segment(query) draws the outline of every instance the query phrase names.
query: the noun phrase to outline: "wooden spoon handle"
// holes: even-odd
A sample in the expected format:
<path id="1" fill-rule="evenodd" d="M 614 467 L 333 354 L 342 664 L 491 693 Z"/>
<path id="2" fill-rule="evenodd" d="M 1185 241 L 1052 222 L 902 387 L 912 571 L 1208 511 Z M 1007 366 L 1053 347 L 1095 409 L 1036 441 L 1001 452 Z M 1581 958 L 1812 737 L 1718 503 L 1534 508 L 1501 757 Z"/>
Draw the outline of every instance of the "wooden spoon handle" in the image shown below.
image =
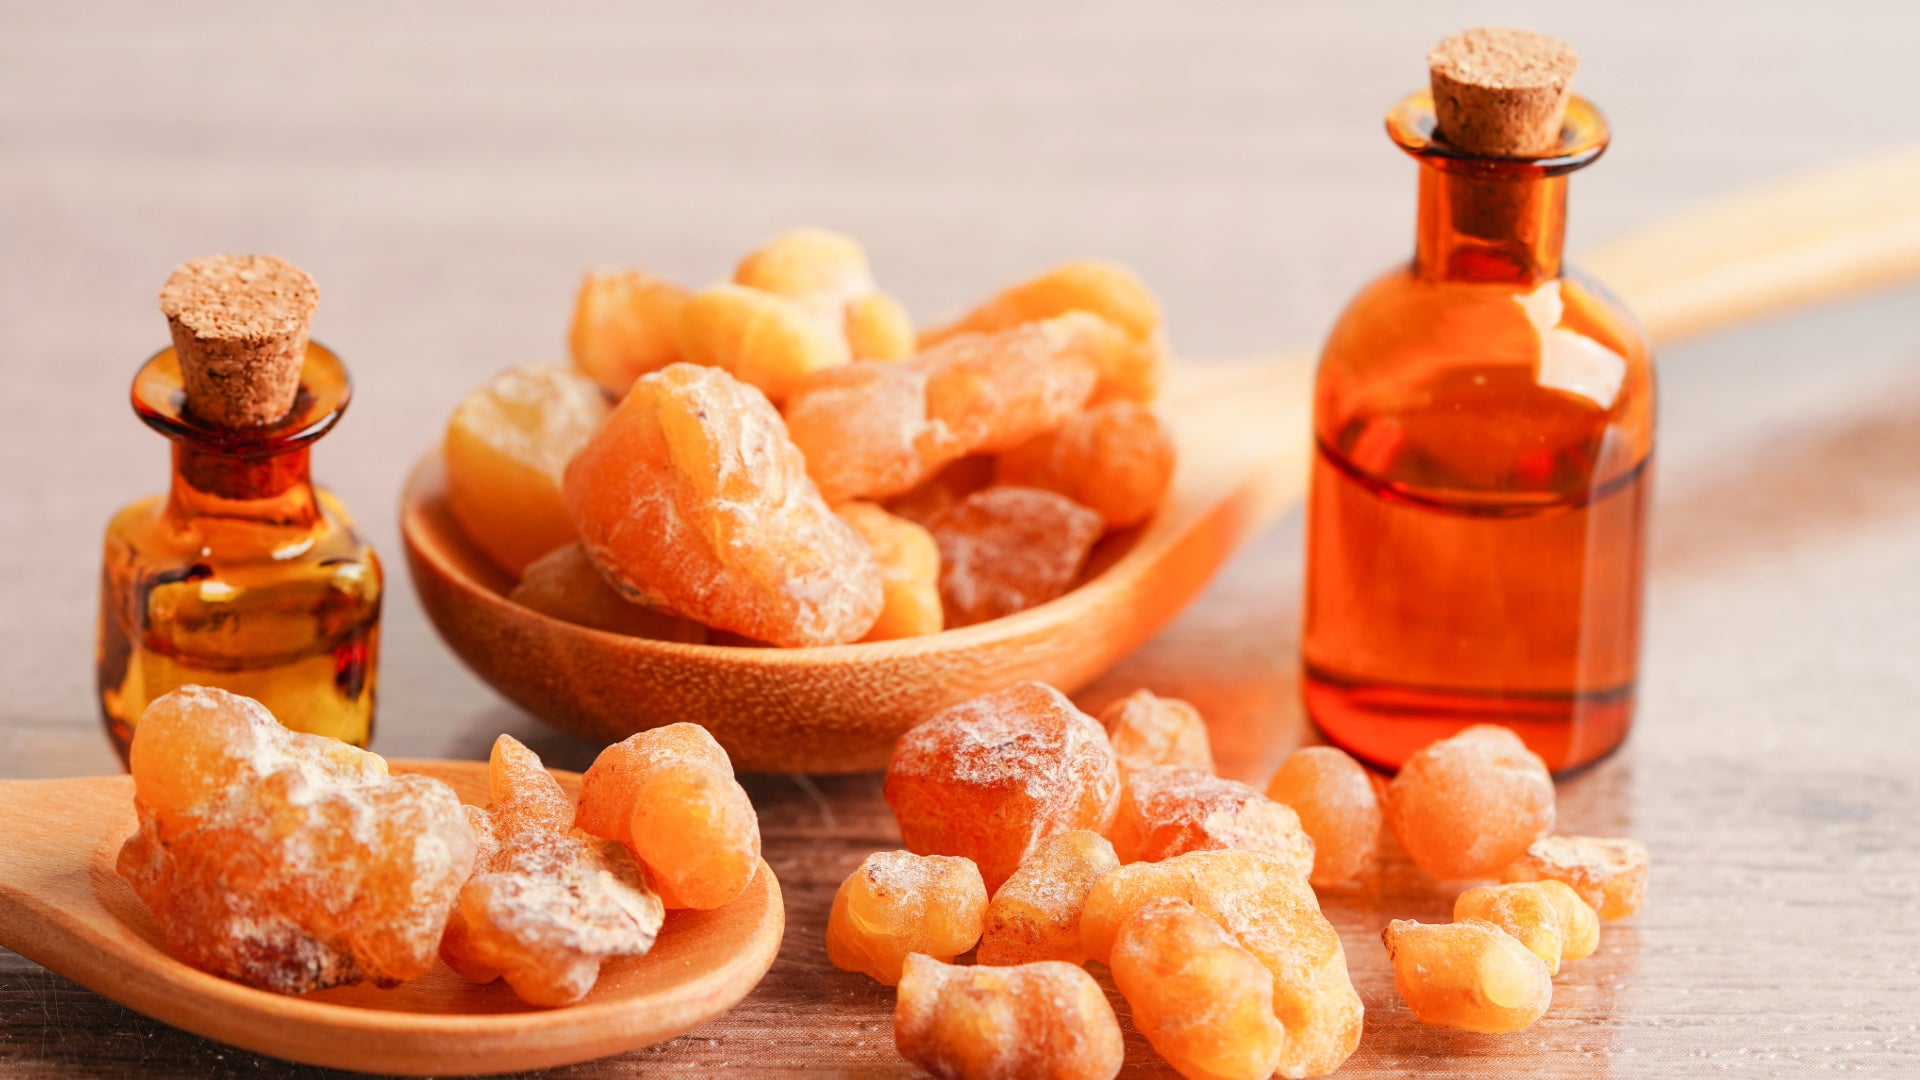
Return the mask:
<path id="1" fill-rule="evenodd" d="M 1576 260 L 1623 299 L 1638 316 L 1651 340 L 1659 345 L 1747 320 L 1883 287 L 1920 276 L 1920 148 L 1873 157 L 1770 184 L 1654 224 Z"/>

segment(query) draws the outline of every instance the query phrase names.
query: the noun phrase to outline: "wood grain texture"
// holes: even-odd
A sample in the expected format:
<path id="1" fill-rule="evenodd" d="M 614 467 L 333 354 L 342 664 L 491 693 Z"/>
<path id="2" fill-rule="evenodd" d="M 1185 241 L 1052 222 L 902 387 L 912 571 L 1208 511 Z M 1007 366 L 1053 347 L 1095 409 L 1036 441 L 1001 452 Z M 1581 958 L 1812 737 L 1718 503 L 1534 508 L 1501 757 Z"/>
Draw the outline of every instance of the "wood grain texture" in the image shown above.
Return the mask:
<path id="1" fill-rule="evenodd" d="M 643 956 L 609 959 L 589 995 L 565 1009 L 529 1007 L 501 981 L 475 986 L 443 966 L 394 990 L 352 985 L 295 997 L 250 988 L 190 967 L 168 953 L 162 930 L 115 867 L 120 847 L 134 830 L 132 780 L 123 776 L 0 782 L 0 816 L 9 826 L 0 840 L 0 942 L 148 1016 L 226 1043 L 291 1060 L 369 1072 L 426 1075 L 531 1070 L 604 1057 L 671 1038 L 709 1021 L 749 993 L 770 964 L 783 936 L 784 914 L 778 883 L 764 864 L 741 897 L 715 911 L 671 911 L 652 950 Z M 393 761 L 394 772 L 427 774 L 450 783 L 465 803 L 486 804 L 488 766 L 479 762 Z M 580 775 L 555 772 L 564 787 L 577 798 Z"/>
<path id="2" fill-rule="evenodd" d="M 810 220 L 865 238 L 882 282 L 929 322 L 1053 261 L 1093 253 L 1133 264 L 1162 295 L 1182 355 L 1248 356 L 1319 338 L 1347 295 L 1410 247 L 1414 170 L 1379 131 L 1383 110 L 1419 82 L 1426 47 L 1473 21 L 1520 21 L 1576 43 L 1585 58 L 1577 85 L 1608 112 L 1615 146 L 1572 184 L 1574 253 L 1718 195 L 1920 138 L 1909 73 L 1920 14 L 1906 5 L 1664 4 L 1643 0 L 1545 10 L 1488 3 L 967 4 L 451 5 L 222 6 L 182 3 L 14 6 L 0 20 L 0 371 L 23 408 L 1 428 L 0 545 L 14 571 L 0 577 L 0 774 L 30 778 L 105 773 L 115 767 L 92 704 L 90 666 L 99 530 L 112 509 L 165 483 L 165 448 L 126 412 L 126 380 L 165 337 L 152 295 L 178 259 L 220 250 L 278 251 L 313 272 L 323 292 L 315 333 L 345 356 L 358 382 L 354 410 L 315 455 L 318 472 L 354 509 L 391 568 L 376 748 L 389 755 L 483 759 L 496 733 L 514 732 L 553 764 L 584 769 L 594 748 L 534 722 L 466 673 L 423 621 L 401 567 L 397 493 L 457 397 L 501 366 L 557 355 L 581 267 L 638 261 L 696 283 L 718 278 L 764 234 Z M 1920 862 L 1910 832 L 1920 813 L 1920 676 L 1912 643 L 1920 640 L 1920 356 L 1913 290 L 1810 318 L 1773 322 L 1663 352 L 1661 439 L 1640 723 L 1624 751 L 1561 786 L 1567 827 L 1641 836 L 1657 859 L 1648 909 L 1562 976 L 1543 1024 L 1510 1040 L 1421 1029 L 1394 999 L 1377 932 L 1390 916 L 1440 917 L 1452 897 L 1392 858 L 1369 891 L 1329 901 L 1370 1015 L 1350 1076 L 1909 1076 L 1920 1070 Z M 748 776 L 790 921 L 778 959 L 755 993 L 716 1022 L 657 1047 L 543 1076 L 909 1076 L 891 1047 L 890 994 L 827 966 L 820 943 L 832 890 L 869 850 L 899 842 L 873 774 L 828 778 Z M 1262 781 L 1288 749 L 1312 738 L 1297 706 L 1298 518 L 1245 547 L 1192 608 L 1078 699 L 1093 708 L 1140 685 L 1191 698 L 1208 714 L 1224 772 Z M 271 1061 L 154 1023 L 12 954 L 0 954 L 0 1073 L 11 1077 L 340 1075 Z M 1169 1075 L 1134 1038 L 1127 1075 Z"/>

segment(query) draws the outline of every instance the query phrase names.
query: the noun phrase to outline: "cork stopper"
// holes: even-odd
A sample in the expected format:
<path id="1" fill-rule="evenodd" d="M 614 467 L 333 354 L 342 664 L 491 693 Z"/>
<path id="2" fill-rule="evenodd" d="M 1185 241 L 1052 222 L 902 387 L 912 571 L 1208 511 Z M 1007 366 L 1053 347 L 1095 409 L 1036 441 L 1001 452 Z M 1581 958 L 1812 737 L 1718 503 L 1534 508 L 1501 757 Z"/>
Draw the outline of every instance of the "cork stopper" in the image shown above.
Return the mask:
<path id="1" fill-rule="evenodd" d="M 318 292 L 310 276 L 291 264 L 271 255 L 217 255 L 184 262 L 174 269 L 158 296 L 180 362 L 189 410 L 208 422 L 230 427 L 258 427 L 278 421 L 290 411 L 296 398 Z"/>
<path id="2" fill-rule="evenodd" d="M 1504 157 L 1538 157 L 1557 147 L 1578 56 L 1570 46 L 1554 38 L 1524 30 L 1483 26 L 1448 36 L 1429 52 L 1430 79 L 1440 137 L 1454 146 L 1475 154 Z"/>

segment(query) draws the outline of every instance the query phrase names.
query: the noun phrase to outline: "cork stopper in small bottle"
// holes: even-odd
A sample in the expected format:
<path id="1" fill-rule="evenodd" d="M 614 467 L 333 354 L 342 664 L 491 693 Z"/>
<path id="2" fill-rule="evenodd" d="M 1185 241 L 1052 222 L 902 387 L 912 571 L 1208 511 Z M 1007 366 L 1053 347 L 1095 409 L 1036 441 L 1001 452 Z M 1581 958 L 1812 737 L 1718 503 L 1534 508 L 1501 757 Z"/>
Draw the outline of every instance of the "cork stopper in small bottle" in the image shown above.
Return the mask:
<path id="1" fill-rule="evenodd" d="M 159 294 L 160 308 L 167 318 L 183 377 L 188 408 L 205 421 L 228 427 L 256 427 L 275 423 L 290 411 L 297 395 L 318 291 L 310 276 L 291 264 L 271 255 L 217 255 L 184 262 L 175 268 Z"/>
<path id="2" fill-rule="evenodd" d="M 1484 26 L 1448 36 L 1429 52 L 1430 80 L 1440 137 L 1457 148 L 1476 154 L 1503 157 L 1537 157 L 1551 152 L 1558 143 L 1578 56 L 1570 46 L 1551 37 L 1523 30 Z"/>

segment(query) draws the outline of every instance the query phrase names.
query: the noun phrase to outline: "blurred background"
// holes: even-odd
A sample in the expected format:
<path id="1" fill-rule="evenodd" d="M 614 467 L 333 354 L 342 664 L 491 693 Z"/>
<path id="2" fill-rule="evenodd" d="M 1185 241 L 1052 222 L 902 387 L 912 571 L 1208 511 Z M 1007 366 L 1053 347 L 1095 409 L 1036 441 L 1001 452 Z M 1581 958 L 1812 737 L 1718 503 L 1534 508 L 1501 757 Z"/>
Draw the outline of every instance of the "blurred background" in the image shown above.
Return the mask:
<path id="1" fill-rule="evenodd" d="M 323 291 L 315 335 L 345 356 L 359 387 L 351 414 L 316 454 L 317 476 L 340 493 L 387 559 L 392 576 L 382 702 L 387 737 L 401 736 L 397 718 L 496 709 L 423 627 L 404 576 L 394 514 L 403 477 L 460 396 L 497 368 L 560 357 L 579 273 L 588 265 L 638 264 L 694 285 L 724 278 L 740 255 L 773 231 L 807 222 L 849 231 L 867 243 L 879 280 L 928 323 L 1056 261 L 1089 254 L 1132 264 L 1163 297 L 1176 350 L 1194 361 L 1313 347 L 1341 304 L 1366 278 L 1410 252 L 1415 168 L 1382 134 L 1383 111 L 1425 80 L 1424 51 L 1451 30 L 1484 22 L 1521 24 L 1566 38 L 1584 57 L 1575 88 L 1603 106 L 1615 129 L 1614 149 L 1572 183 L 1570 252 L 1724 193 L 1830 161 L 1920 139 L 1912 54 L 1920 13 L 1912 3 L 1607 4 L 1164 2 L 903 4 L 819 1 L 805 4 L 6 4 L 0 44 L 0 373 L 18 418 L 0 424 L 6 463 L 0 610 L 37 648 L 0 651 L 0 753 L 47 775 L 110 768 L 106 748 L 55 736 L 93 722 L 90 665 L 99 530 L 114 507 L 165 485 L 167 446 L 130 415 L 125 390 L 135 367 L 167 339 L 154 294 L 178 260 L 219 251 L 280 253 L 310 271 Z M 1699 379 L 1699 414 L 1669 428 L 1670 448 L 1707 444 L 1717 421 L 1769 415 L 1729 393 L 1760 395 L 1787 416 L 1834 395 L 1871 396 L 1913 357 L 1897 297 L 1859 318 L 1778 332 L 1860 338 L 1849 381 L 1778 349 L 1743 358 L 1738 336 L 1695 349 L 1689 372 L 1748 362 L 1777 378 Z M 1693 378 L 1669 366 L 1669 409 L 1686 408 Z"/>

